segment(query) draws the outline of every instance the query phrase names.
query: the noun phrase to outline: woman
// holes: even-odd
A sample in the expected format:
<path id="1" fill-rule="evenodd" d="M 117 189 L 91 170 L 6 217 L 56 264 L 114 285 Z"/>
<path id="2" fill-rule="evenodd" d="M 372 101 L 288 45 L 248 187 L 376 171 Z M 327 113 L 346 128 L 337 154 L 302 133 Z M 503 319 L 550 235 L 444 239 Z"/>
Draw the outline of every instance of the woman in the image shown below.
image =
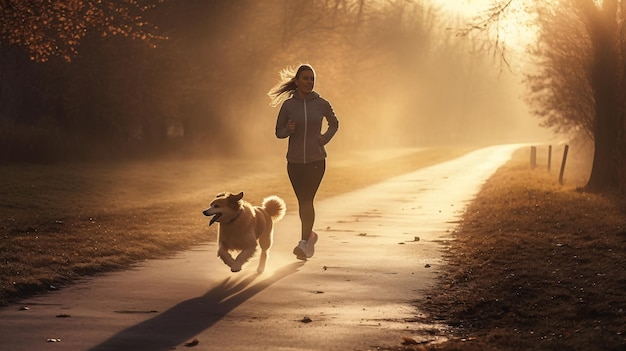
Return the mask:
<path id="1" fill-rule="evenodd" d="M 317 234 L 312 231 L 315 219 L 314 199 L 324 174 L 326 165 L 325 160 L 327 154 L 324 147 L 333 137 L 338 129 L 338 120 L 330 103 L 314 91 L 315 73 L 311 65 L 300 65 L 295 72 L 290 67 L 279 72 L 283 81 L 273 88 L 268 94 L 272 100 L 272 107 L 282 103 L 277 119 L 275 133 L 278 138 L 288 138 L 287 165 L 288 175 L 298 201 L 301 224 L 301 239 L 293 251 L 298 260 L 306 260 L 314 255 L 314 246 L 317 241 Z M 327 130 L 322 134 L 322 124 L 324 117 L 328 124 Z"/>

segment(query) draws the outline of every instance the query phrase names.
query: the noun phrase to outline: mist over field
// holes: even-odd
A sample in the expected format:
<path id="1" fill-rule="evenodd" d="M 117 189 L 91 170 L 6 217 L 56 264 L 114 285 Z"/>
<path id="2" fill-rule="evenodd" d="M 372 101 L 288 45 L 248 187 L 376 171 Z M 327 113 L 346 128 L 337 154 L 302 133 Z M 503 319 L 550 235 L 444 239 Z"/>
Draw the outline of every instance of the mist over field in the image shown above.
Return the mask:
<path id="1" fill-rule="evenodd" d="M 486 144 L 544 140 L 550 136 L 529 113 L 521 98 L 524 93 L 517 67 L 500 67 L 496 59 L 478 49 L 481 44 L 455 35 L 453 28 L 461 22 L 428 1 L 353 2 L 267 1 L 200 1 L 182 0 L 159 4 L 144 14 L 146 21 L 158 26 L 154 47 L 125 37 L 87 35 L 78 46 L 77 55 L 69 62 L 54 57 L 46 62 L 32 62 L 17 48 L 6 49 L 0 109 L 0 140 L 3 145 L 0 159 L 7 161 L 43 161 L 68 159 L 95 160 L 123 155 L 166 155 L 211 157 L 284 153 L 287 144 L 274 136 L 274 126 L 279 107 L 270 107 L 267 91 L 278 82 L 280 69 L 308 62 L 316 69 L 316 91 L 331 102 L 340 121 L 340 131 L 328 146 L 329 151 L 397 147 L 420 147 L 433 145 Z"/>

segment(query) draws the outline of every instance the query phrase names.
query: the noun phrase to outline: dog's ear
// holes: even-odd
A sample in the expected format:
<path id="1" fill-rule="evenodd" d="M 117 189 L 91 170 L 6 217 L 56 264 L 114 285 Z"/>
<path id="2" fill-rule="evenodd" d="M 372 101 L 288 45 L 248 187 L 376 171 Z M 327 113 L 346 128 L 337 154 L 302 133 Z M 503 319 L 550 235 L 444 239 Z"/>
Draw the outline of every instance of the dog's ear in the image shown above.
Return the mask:
<path id="1" fill-rule="evenodd" d="M 238 203 L 243 197 L 243 192 L 238 193 L 240 194 L 230 194 L 228 197 L 228 201 L 229 205 L 235 208 L 238 207 Z"/>

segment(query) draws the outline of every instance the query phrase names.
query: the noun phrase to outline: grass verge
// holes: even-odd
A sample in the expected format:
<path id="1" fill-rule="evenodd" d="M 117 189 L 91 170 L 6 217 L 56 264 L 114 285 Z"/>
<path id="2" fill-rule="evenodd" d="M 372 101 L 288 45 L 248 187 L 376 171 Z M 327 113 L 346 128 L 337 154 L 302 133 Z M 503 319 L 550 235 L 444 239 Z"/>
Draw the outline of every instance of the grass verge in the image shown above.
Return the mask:
<path id="1" fill-rule="evenodd" d="M 416 302 L 425 313 L 422 323 L 443 323 L 450 328 L 447 342 L 404 347 L 403 350 L 625 350 L 626 339 L 626 203 L 622 198 L 585 193 L 577 188 L 586 181 L 588 169 L 585 159 L 574 153 L 568 161 L 565 186 L 558 183 L 558 170 L 550 172 L 539 168 L 531 170 L 528 165 L 528 149 L 516 154 L 513 160 L 497 171 L 486 183 L 474 201 L 469 205 L 453 240 L 444 247 L 447 264 L 440 271 L 439 285 L 429 291 L 426 298 Z"/>

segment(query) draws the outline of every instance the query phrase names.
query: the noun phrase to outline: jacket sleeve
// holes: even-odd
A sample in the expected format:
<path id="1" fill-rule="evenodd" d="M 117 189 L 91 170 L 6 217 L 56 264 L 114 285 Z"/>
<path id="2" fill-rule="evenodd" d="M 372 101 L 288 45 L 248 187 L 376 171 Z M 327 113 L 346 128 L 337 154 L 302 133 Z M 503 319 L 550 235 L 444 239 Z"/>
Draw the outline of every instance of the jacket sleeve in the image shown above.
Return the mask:
<path id="1" fill-rule="evenodd" d="M 276 137 L 282 139 L 286 138 L 290 136 L 290 132 L 288 126 L 289 119 L 287 111 L 285 107 L 284 102 L 279 111 L 278 115 L 275 129 L 275 133 Z"/>
<path id="2" fill-rule="evenodd" d="M 326 131 L 322 136 L 324 141 L 325 146 L 334 136 L 338 130 L 339 122 L 330 103 L 327 102 L 327 110 L 325 113 L 325 117 L 328 123 L 328 127 Z"/>

